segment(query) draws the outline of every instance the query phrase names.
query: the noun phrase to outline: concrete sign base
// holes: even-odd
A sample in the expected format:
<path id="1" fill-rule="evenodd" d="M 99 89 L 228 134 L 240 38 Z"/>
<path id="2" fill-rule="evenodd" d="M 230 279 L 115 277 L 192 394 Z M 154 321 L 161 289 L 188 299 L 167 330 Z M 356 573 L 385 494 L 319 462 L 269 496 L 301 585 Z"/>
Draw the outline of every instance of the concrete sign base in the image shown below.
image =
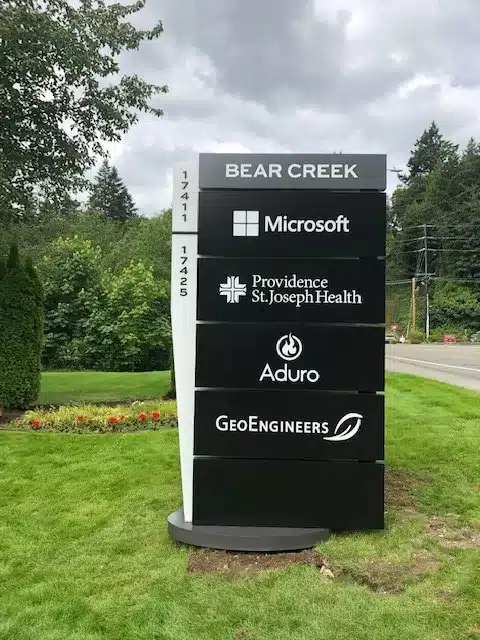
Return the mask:
<path id="1" fill-rule="evenodd" d="M 251 552 L 266 552 L 293 551 L 311 548 L 320 542 L 326 541 L 330 535 L 330 530 L 322 528 L 259 527 L 227 526 L 210 526 L 194 525 L 190 522 L 185 522 L 183 508 L 168 516 L 168 531 L 171 538 L 177 542 L 195 546 L 221 550 Z"/>

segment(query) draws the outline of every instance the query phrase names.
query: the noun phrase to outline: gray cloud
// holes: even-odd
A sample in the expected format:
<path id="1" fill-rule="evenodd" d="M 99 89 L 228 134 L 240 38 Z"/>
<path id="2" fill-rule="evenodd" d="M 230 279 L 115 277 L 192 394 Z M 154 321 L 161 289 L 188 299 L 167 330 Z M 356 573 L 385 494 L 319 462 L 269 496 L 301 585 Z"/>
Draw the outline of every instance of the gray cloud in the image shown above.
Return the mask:
<path id="1" fill-rule="evenodd" d="M 299 103 L 328 110 L 340 107 L 349 109 L 351 104 L 366 101 L 389 90 L 408 76 L 408 70 L 401 69 L 390 59 L 380 56 L 373 60 L 367 69 L 349 69 L 349 52 L 347 29 L 351 16 L 350 12 L 341 9 L 332 19 L 317 14 L 313 0 L 244 0 L 240 2 L 233 0 L 185 0 L 181 3 L 167 2 L 163 5 L 166 29 L 171 26 L 178 45 L 200 51 L 209 58 L 214 66 L 216 86 L 221 90 L 244 99 L 251 99 L 279 109 L 291 107 Z"/>
<path id="2" fill-rule="evenodd" d="M 480 74 L 476 67 L 480 52 L 480 1 L 458 0 L 454 3 L 435 0 L 361 0 L 336 0 L 334 8 L 322 0 L 197 0 L 151 0 L 136 17 L 137 24 L 145 29 L 161 18 L 166 32 L 160 39 L 122 57 L 122 71 L 140 74 L 151 82 L 170 85 L 170 93 L 155 100 L 166 111 L 163 120 L 145 116 L 113 150 L 113 160 L 143 212 L 149 215 L 170 204 L 171 165 L 194 151 L 300 151 L 387 152 L 391 166 L 404 166 L 415 139 L 434 118 L 444 133 L 462 145 L 471 134 L 480 138 L 480 128 L 476 105 L 480 97 Z M 392 173 L 389 188 L 393 187 L 396 179 Z"/>

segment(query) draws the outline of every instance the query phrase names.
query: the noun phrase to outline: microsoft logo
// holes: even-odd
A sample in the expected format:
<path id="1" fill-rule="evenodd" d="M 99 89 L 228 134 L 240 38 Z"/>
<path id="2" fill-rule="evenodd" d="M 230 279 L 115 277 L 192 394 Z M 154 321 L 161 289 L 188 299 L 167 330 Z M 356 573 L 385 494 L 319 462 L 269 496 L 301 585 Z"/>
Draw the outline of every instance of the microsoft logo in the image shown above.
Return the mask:
<path id="1" fill-rule="evenodd" d="M 234 210 L 233 213 L 233 236 L 259 236 L 259 211 Z"/>

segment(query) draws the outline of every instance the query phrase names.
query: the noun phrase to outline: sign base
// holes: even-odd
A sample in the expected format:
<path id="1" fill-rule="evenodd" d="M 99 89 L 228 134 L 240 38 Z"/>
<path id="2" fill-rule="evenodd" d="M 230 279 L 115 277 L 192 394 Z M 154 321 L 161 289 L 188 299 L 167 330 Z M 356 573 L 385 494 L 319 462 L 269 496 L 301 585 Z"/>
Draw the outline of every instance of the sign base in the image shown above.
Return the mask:
<path id="1" fill-rule="evenodd" d="M 168 516 L 168 531 L 171 538 L 176 542 L 195 546 L 221 550 L 252 552 L 294 551 L 311 548 L 318 543 L 326 541 L 330 535 L 330 530 L 323 528 L 258 527 L 197 525 L 185 522 L 182 508 Z"/>

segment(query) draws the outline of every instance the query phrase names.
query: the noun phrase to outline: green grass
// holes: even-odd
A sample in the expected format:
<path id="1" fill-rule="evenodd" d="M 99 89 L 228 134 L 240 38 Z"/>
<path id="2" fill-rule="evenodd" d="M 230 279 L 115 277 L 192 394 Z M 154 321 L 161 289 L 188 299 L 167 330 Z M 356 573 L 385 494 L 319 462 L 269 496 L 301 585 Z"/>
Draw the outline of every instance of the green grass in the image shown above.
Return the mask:
<path id="1" fill-rule="evenodd" d="M 447 548 L 426 529 L 433 515 L 449 521 L 457 514 L 462 527 L 472 525 L 479 517 L 479 395 L 432 381 L 392 374 L 388 378 L 387 462 L 390 469 L 410 470 L 426 480 L 411 487 L 412 510 L 389 506 L 386 532 L 336 535 L 319 548 L 333 566 L 354 570 L 373 560 L 396 567 L 411 563 L 415 554 L 428 554 L 437 560 L 439 570 L 408 579 L 403 593 L 383 595 L 351 579 L 327 579 L 316 568 L 296 566 L 280 572 L 267 572 L 255 577 L 234 580 L 226 576 L 188 574 L 185 567 L 191 550 L 174 546 L 167 537 L 166 516 L 180 505 L 177 431 L 116 435 L 74 435 L 0 432 L 0 640 L 394 640 L 462 640 L 478 638 L 479 609 L 478 550 Z"/>
<path id="2" fill-rule="evenodd" d="M 137 373 L 121 372 L 43 372 L 41 380 L 41 388 L 38 402 L 42 404 L 50 404 L 54 405 L 75 402 L 123 401 L 121 400 L 161 397 L 168 392 L 170 381 L 169 372 L 141 372 Z"/>

